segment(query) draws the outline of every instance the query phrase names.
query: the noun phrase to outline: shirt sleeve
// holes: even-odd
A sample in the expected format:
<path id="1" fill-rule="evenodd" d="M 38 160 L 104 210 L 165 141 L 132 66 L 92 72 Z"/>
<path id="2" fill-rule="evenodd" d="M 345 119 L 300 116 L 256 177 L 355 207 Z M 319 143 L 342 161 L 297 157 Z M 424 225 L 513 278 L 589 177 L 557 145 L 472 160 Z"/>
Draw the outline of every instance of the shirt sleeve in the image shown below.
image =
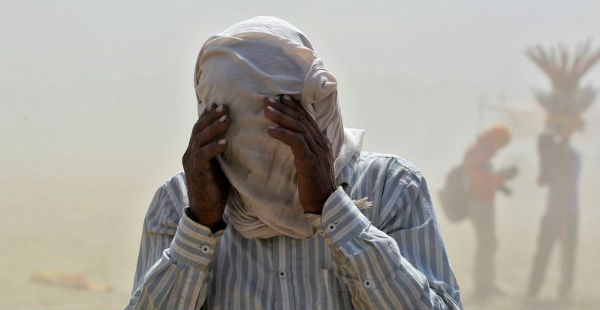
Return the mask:
<path id="1" fill-rule="evenodd" d="M 222 230 L 213 234 L 209 228 L 195 222 L 182 212 L 175 212 L 181 209 L 176 207 L 169 195 L 172 191 L 167 183 L 156 192 L 145 219 L 132 294 L 127 309 L 200 309 L 205 302 L 208 286 L 211 280 L 211 270 L 215 249 L 223 232 Z"/>
<path id="2" fill-rule="evenodd" d="M 352 293 L 352 300 L 354 308 L 399 309 L 461 309 L 461 304 L 459 290 L 448 260 L 428 191 L 425 180 L 417 173 L 408 173 L 398 164 L 392 164 L 388 174 L 377 212 L 380 220 L 374 224 L 354 205 L 353 201 L 340 186 L 325 203 L 321 220 L 326 242 L 332 250 L 334 272 Z"/>

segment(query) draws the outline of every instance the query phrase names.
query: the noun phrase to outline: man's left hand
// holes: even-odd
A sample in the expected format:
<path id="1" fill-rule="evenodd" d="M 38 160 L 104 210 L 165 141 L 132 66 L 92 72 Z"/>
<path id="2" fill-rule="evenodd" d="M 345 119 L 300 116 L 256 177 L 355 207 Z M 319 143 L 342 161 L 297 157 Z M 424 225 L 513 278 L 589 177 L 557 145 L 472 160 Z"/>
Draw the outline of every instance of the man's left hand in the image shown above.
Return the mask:
<path id="1" fill-rule="evenodd" d="M 276 124 L 268 129 L 268 134 L 274 138 L 284 143 L 290 147 L 294 156 L 294 163 L 296 168 L 299 196 L 301 204 L 306 212 L 315 213 L 321 213 L 324 203 L 332 193 L 336 190 L 331 145 L 324 132 L 319 129 L 315 121 L 297 100 L 288 95 L 284 95 L 279 98 L 269 97 L 265 99 L 264 115 Z"/>

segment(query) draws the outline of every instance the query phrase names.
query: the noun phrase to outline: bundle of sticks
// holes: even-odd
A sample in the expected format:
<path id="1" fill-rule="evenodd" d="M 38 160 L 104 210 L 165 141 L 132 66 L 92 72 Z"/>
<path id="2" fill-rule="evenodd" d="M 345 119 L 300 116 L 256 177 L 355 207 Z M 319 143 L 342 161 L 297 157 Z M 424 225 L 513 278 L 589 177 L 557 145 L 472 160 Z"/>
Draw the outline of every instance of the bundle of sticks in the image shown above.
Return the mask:
<path id="1" fill-rule="evenodd" d="M 600 49 L 592 50 L 590 39 L 582 44 L 578 45 L 573 52 L 570 52 L 564 44 L 559 44 L 554 47 L 545 48 L 540 45 L 536 45 L 526 50 L 526 55 L 545 73 L 552 83 L 552 91 L 536 91 L 538 101 L 548 114 L 548 117 L 560 120 L 562 118 L 578 118 L 593 102 L 596 96 L 597 90 L 589 86 L 583 87 L 579 86 L 581 78 L 600 60 Z"/>

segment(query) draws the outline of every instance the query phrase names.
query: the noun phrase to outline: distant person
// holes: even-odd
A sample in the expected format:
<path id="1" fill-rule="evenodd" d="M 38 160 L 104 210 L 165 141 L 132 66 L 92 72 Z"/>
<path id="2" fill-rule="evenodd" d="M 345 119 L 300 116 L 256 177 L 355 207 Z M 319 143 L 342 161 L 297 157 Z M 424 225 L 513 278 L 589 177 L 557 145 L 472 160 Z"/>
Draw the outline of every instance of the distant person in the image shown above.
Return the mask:
<path id="1" fill-rule="evenodd" d="M 506 181 L 516 176 L 517 168 L 513 166 L 498 171 L 494 170 L 491 162 L 496 153 L 509 143 L 511 136 L 510 131 L 504 126 L 498 125 L 487 130 L 480 134 L 477 139 L 468 149 L 464 157 L 463 167 L 469 187 L 469 218 L 474 228 L 476 243 L 473 274 L 474 278 L 475 298 L 486 298 L 496 294 L 502 294 L 503 292 L 496 283 L 495 260 L 497 245 L 495 210 L 495 196 L 497 191 L 501 191 L 507 194 L 511 193 L 505 186 Z"/>
<path id="2" fill-rule="evenodd" d="M 462 307 L 458 284 L 450 266 L 425 179 L 418 169 L 399 157 L 361 151 L 363 131 L 344 128 L 337 98 L 337 81 L 326 69 L 309 41 L 298 29 L 286 22 L 272 17 L 257 17 L 237 24 L 209 39 L 204 45 L 197 59 L 194 81 L 200 115 L 192 131 L 188 147 L 183 156 L 183 170 L 158 188 L 145 217 L 134 285 L 128 309 L 458 309 Z"/>
<path id="3" fill-rule="evenodd" d="M 568 298 L 574 281 L 579 211 L 578 181 L 581 168 L 580 157 L 570 144 L 571 135 L 577 130 L 583 129 L 582 113 L 590 107 L 596 97 L 596 90 L 590 86 L 580 87 L 579 82 L 582 76 L 600 60 L 600 50 L 592 51 L 591 42 L 587 41 L 571 54 L 563 44 L 555 48 L 545 49 L 539 46 L 529 49 L 527 55 L 549 78 L 552 84 L 552 92 L 538 91 L 537 96 L 538 101 L 545 111 L 547 116 L 546 127 L 538 139 L 538 149 L 540 162 L 539 185 L 548 187 L 547 206 L 540 227 L 537 252 L 535 253 L 526 297 L 536 298 L 543 283 L 551 251 L 554 245 L 559 242 L 562 254 L 561 269 L 562 274 L 557 294 L 562 302 Z"/>
<path id="4" fill-rule="evenodd" d="M 573 131 L 582 127 L 582 119 L 566 117 L 567 118 L 549 118 L 547 129 L 538 137 L 538 148 L 540 160 L 540 173 L 538 179 L 539 185 L 548 187 L 547 209 L 541 221 L 537 251 L 534 258 L 527 295 L 531 297 L 536 297 L 544 280 L 545 274 L 552 249 L 555 244 L 559 243 L 562 255 L 561 266 L 562 277 L 558 290 L 558 296 L 562 298 L 567 296 L 573 284 L 575 262 L 577 243 L 577 232 L 579 207 L 578 198 L 578 179 L 580 172 L 580 155 L 569 145 L 569 139 Z"/>

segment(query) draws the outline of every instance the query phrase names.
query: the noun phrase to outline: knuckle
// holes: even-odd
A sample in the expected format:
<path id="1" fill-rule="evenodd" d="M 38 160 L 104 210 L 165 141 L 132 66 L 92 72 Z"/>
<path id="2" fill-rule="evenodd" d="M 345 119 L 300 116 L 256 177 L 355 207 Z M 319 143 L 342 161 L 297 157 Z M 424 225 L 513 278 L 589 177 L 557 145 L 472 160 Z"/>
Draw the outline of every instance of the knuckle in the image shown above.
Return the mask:
<path id="1" fill-rule="evenodd" d="M 219 123 L 215 122 L 214 122 L 209 126 L 208 126 L 204 132 L 205 135 L 207 136 L 211 136 L 215 134 L 218 131 L 219 127 Z"/>
<path id="2" fill-rule="evenodd" d="M 204 148 L 203 148 L 196 150 L 194 154 L 194 163 L 195 165 L 198 161 L 199 162 L 207 160 L 205 159 Z"/>
<path id="3" fill-rule="evenodd" d="M 227 121 L 223 121 L 225 122 L 220 122 L 214 125 L 214 129 L 216 133 L 221 133 L 226 130 L 229 124 Z"/>
<path id="4" fill-rule="evenodd" d="M 303 136 L 300 134 L 295 132 L 291 132 L 293 133 L 290 133 L 290 135 L 293 139 L 295 142 L 299 143 L 304 142 L 303 140 Z"/>
<path id="5" fill-rule="evenodd" d="M 194 168 L 201 171 L 207 171 L 210 166 L 209 162 L 203 160 L 199 160 L 194 162 Z"/>
<path id="6" fill-rule="evenodd" d="M 277 122 L 281 122 L 283 119 L 283 117 L 281 113 L 271 112 L 273 119 Z"/>
<path id="7" fill-rule="evenodd" d="M 280 111 L 285 111 L 285 105 L 284 105 L 280 102 L 278 101 L 276 101 L 273 103 L 270 104 L 275 108 Z"/>
<path id="8" fill-rule="evenodd" d="M 203 160 L 208 162 L 209 161 L 211 156 L 210 155 L 212 147 L 210 144 L 202 148 L 202 152 L 201 152 Z"/>
<path id="9" fill-rule="evenodd" d="M 209 122 L 212 114 L 212 111 L 206 110 L 205 109 L 199 118 L 198 123 L 199 123 L 199 127 L 201 127 L 201 128 L 206 125 L 207 122 Z"/>
<path id="10" fill-rule="evenodd" d="M 200 132 L 196 135 L 195 139 L 198 146 L 202 146 L 206 140 L 207 139 L 207 135 L 206 131 L 201 131 L 203 132 Z"/>
<path id="11" fill-rule="evenodd" d="M 193 132 L 195 132 L 199 128 L 202 118 L 202 114 L 196 121 L 193 126 L 192 131 Z"/>

